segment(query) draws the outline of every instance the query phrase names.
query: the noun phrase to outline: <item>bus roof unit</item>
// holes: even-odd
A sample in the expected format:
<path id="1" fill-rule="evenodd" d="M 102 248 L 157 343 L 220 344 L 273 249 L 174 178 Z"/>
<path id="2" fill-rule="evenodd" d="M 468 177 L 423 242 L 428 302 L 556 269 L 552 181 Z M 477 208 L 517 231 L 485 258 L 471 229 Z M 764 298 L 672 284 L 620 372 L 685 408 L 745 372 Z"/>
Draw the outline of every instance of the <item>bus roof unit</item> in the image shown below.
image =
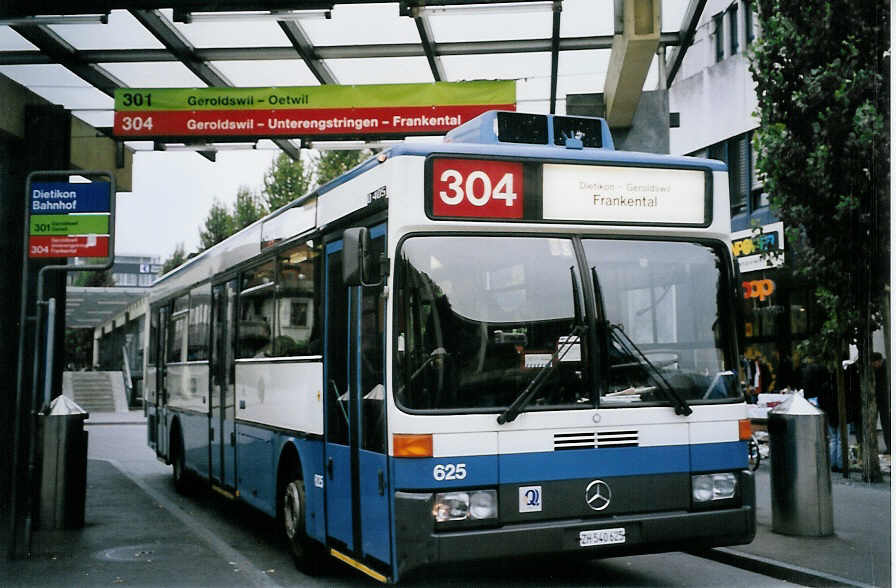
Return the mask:
<path id="1" fill-rule="evenodd" d="M 445 142 L 460 143 L 499 144 L 503 143 L 545 145 L 563 147 L 574 149 L 591 148 L 614 149 L 613 139 L 605 119 L 593 117 L 548 115 L 503 111 L 489 111 L 446 133 Z"/>

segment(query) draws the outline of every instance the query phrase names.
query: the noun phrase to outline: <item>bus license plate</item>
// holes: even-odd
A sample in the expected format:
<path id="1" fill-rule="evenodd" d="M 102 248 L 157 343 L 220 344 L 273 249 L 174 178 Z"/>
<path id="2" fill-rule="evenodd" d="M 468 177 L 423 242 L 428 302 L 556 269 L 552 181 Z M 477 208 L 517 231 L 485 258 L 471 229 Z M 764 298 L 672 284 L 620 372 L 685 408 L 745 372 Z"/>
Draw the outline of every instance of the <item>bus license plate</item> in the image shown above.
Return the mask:
<path id="1" fill-rule="evenodd" d="M 579 532 L 579 543 L 581 547 L 601 545 L 625 543 L 626 539 L 626 532 L 624 528 L 605 529 L 584 531 Z"/>

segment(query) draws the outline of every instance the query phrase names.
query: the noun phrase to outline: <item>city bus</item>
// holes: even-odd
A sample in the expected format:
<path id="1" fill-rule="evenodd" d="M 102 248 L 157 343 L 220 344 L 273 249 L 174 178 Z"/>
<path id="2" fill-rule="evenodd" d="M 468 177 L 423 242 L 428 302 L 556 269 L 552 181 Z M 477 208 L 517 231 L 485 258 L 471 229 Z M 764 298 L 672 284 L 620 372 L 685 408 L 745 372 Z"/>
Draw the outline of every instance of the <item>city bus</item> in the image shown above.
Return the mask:
<path id="1" fill-rule="evenodd" d="M 299 568 L 314 574 L 332 556 L 383 582 L 397 582 L 415 570 L 479 560 L 559 554 L 592 558 L 748 543 L 755 534 L 755 486 L 748 464 L 749 419 L 737 372 L 737 282 L 731 251 L 727 167 L 714 160 L 617 151 L 604 119 L 491 111 L 452 130 L 440 143 L 402 142 L 244 229 L 162 277 L 150 291 L 145 369 L 148 440 L 160 460 L 171 465 L 178 490 L 202 485 L 275 518 Z"/>

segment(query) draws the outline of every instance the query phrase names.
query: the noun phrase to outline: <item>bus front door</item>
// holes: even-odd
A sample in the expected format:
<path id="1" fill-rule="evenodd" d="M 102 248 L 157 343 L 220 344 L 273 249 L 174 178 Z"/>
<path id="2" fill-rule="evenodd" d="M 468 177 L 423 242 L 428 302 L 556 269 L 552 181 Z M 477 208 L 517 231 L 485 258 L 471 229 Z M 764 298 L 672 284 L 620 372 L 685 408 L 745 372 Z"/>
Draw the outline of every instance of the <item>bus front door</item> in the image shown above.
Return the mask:
<path id="1" fill-rule="evenodd" d="M 326 409 L 325 489 L 328 539 L 335 548 L 343 547 L 354 557 L 368 561 L 372 558 L 388 565 L 391 559 L 390 522 L 386 461 L 384 364 L 385 302 L 382 296 L 382 287 L 346 288 L 342 279 L 342 241 L 328 244 L 326 260 L 326 340 L 324 367 L 327 400 Z M 371 231 L 373 252 L 382 252 L 385 239 L 383 227 Z"/>
<path id="2" fill-rule="evenodd" d="M 213 327 L 211 356 L 210 393 L 210 420 L 209 425 L 211 477 L 213 482 L 228 488 L 235 488 L 235 433 L 234 378 L 235 374 L 233 342 L 237 280 L 233 279 L 226 283 L 217 285 L 212 289 Z"/>

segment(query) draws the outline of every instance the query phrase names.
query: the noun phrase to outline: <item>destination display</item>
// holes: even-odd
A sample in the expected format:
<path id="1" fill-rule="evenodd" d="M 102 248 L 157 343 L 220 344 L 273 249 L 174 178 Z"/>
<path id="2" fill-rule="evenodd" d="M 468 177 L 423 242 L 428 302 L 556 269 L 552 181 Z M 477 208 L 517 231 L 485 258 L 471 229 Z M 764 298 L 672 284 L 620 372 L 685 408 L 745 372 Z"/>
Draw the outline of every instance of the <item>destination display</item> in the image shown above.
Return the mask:
<path id="1" fill-rule="evenodd" d="M 99 257 L 109 257 L 109 235 L 84 235 L 82 236 L 29 236 L 29 258 L 35 258 Z"/>
<path id="2" fill-rule="evenodd" d="M 109 234 L 109 216 L 105 214 L 73 214 L 71 215 L 53 215 L 31 216 L 29 235 L 64 235 L 95 234 Z"/>
<path id="3" fill-rule="evenodd" d="M 545 164 L 543 168 L 543 220 L 655 224 L 704 225 L 708 223 L 706 172 L 698 170 L 608 166 L 593 166 L 558 164 Z"/>
<path id="4" fill-rule="evenodd" d="M 393 84 L 342 86 L 330 85 L 305 87 L 116 89 L 115 94 L 114 134 L 123 137 L 187 137 L 196 136 L 237 137 L 354 135 L 359 136 L 441 134 L 488 110 L 515 110 L 515 81 L 475 81 L 471 82 L 441 82 L 421 84 Z"/>

